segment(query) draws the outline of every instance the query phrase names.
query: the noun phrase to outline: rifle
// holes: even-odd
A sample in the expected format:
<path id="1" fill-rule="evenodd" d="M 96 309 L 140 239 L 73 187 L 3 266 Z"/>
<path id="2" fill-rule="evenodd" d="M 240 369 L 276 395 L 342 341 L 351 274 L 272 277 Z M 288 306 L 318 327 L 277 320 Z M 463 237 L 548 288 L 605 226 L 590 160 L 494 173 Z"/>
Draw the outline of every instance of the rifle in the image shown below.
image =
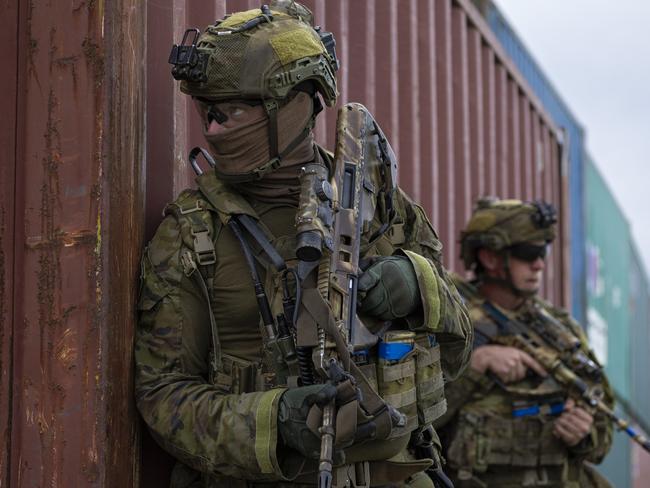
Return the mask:
<path id="1" fill-rule="evenodd" d="M 377 239 L 389 228 L 395 215 L 393 200 L 396 189 L 396 158 L 379 126 L 367 110 L 361 104 L 346 104 L 338 112 L 335 154 L 330 178 L 327 168 L 319 164 L 305 165 L 301 175 L 301 191 L 299 209 L 296 219 L 298 235 L 297 247 L 299 286 L 296 320 L 297 337 L 296 341 L 302 384 L 311 384 L 315 372 L 320 382 L 339 383 L 348 379 L 357 384 L 363 393 L 360 405 L 371 417 L 387 411 L 388 424 L 377 425 L 377 432 L 406 424 L 405 417 L 381 399 L 369 384 L 357 366 L 369 348 L 377 343 L 377 336 L 356 315 L 357 279 L 360 273 L 359 257 L 363 232 L 369 227 L 379 204 L 383 225 L 369 240 Z M 318 486 L 322 488 L 330 488 L 332 481 L 332 461 L 337 413 L 333 402 L 323 408 Z"/>
<path id="2" fill-rule="evenodd" d="M 500 344 L 515 347 L 527 353 L 532 357 L 561 385 L 566 388 L 569 394 L 581 401 L 592 411 L 597 411 L 602 413 L 613 422 L 617 429 L 623 431 L 648 452 L 650 452 L 650 440 L 634 429 L 628 421 L 618 416 L 603 400 L 604 393 L 598 382 L 602 373 L 601 368 L 581 351 L 579 341 L 576 348 L 575 340 L 568 342 L 562 334 L 557 334 L 561 327 L 560 323 L 553 323 L 550 319 L 556 320 L 546 312 L 541 313 L 540 317 L 549 327 L 545 335 L 540 334 L 545 339 L 549 339 L 557 345 L 561 341 L 565 346 L 558 352 L 536 341 L 527 331 L 527 327 L 517 320 L 509 318 L 492 304 L 486 301 L 483 305 L 483 309 L 496 323 L 502 335 L 490 337 L 478 328 L 474 331 L 489 341 Z M 535 326 L 533 320 L 533 330 L 540 331 L 542 326 Z"/>

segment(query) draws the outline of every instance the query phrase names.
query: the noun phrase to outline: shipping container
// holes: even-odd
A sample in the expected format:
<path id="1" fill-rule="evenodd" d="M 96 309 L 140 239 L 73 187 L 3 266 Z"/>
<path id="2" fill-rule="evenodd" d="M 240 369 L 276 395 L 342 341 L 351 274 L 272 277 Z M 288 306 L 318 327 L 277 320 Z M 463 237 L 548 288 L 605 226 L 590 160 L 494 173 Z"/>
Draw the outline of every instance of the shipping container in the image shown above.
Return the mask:
<path id="1" fill-rule="evenodd" d="M 569 191 L 571 286 L 571 310 L 574 317 L 582 324 L 586 324 L 585 254 L 584 199 L 585 131 L 581 124 L 548 78 L 514 28 L 507 20 L 493 0 L 473 0 L 508 56 L 524 78 L 556 125 L 566 132 L 565 150 L 567 150 Z"/>
<path id="2" fill-rule="evenodd" d="M 650 287 L 648 275 L 637 247 L 632 241 L 630 252 L 629 274 L 630 288 L 629 302 L 630 332 L 631 393 L 630 398 L 632 412 L 627 412 L 637 421 L 638 427 L 645 431 L 646 435 L 650 435 L 650 379 L 648 375 L 650 368 Z M 633 488 L 645 488 L 650 480 L 650 464 L 648 454 L 638 445 L 632 443 L 632 468 L 631 475 Z"/>
<path id="3" fill-rule="evenodd" d="M 171 462 L 145 434 L 142 444 L 132 398 L 132 342 L 139 253 L 159 222 L 163 206 L 193 181 L 186 157 L 189 148 L 202 143 L 199 120 L 171 77 L 167 61 L 172 42 L 179 42 L 186 27 L 203 27 L 228 12 L 260 6 L 252 1 L 181 2 L 176 0 L 97 2 L 10 2 L 4 8 L 0 29 L 9 62 L 3 79 L 2 122 L 0 297 L 1 331 L 0 438 L 0 487 L 73 486 L 164 486 Z M 569 208 L 564 137 L 469 0 L 309 0 L 318 24 L 334 32 L 342 65 L 339 75 L 340 102 L 355 101 L 367 104 L 387 134 L 400 160 L 399 182 L 429 212 L 445 244 L 445 263 L 460 272 L 457 239 L 476 197 L 487 194 L 528 199 L 544 198 L 555 203 L 567 223 Z M 569 303 L 569 237 L 564 227 L 554 249 L 544 286 L 545 295 L 557 304 Z M 315 133 L 322 144 L 332 148 L 336 111 L 322 114 Z"/>
<path id="4" fill-rule="evenodd" d="M 144 225 L 144 187 L 141 175 L 144 165 L 144 94 L 145 12 L 141 2 L 125 0 L 113 2 L 3 2 L 0 21 L 3 67 L 0 127 L 1 183 L 0 234 L 0 368 L 0 488 L 134 486 L 137 466 L 136 415 L 132 398 L 133 301 L 137 291 L 137 272 Z"/>
<path id="5" fill-rule="evenodd" d="M 587 300 L 588 334 L 591 345 L 599 359 L 604 363 L 606 373 L 618 396 L 625 402 L 631 403 L 631 377 L 630 342 L 631 336 L 630 323 L 631 319 L 629 306 L 630 288 L 631 237 L 629 224 L 607 184 L 591 159 L 587 158 L 585 177 L 586 210 Z M 630 471 L 630 440 L 624 433 L 617 432 L 610 452 L 600 467 L 601 471 L 617 486 L 626 487 L 631 486 Z M 628 416 L 619 405 L 617 413 Z"/>

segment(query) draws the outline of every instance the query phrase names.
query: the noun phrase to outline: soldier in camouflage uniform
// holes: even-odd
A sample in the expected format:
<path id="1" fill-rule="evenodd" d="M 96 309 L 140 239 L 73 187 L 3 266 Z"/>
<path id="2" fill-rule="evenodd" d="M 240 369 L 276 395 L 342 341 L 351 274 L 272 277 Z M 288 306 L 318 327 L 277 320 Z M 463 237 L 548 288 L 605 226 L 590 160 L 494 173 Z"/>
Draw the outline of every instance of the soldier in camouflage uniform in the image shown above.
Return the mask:
<path id="1" fill-rule="evenodd" d="M 445 447 L 448 471 L 458 487 L 563 487 L 610 486 L 588 463 L 599 463 L 609 450 L 612 440 L 612 424 L 604 415 L 595 413 L 581 403 L 576 403 L 533 357 L 522 349 L 509 344 L 503 318 L 517 320 L 528 339 L 555 352 L 569 355 L 569 351 L 555 351 L 560 336 L 582 360 L 585 369 L 592 368 L 593 378 L 600 386 L 606 403 L 612 405 L 612 392 L 588 344 L 583 330 L 566 312 L 554 307 L 537 296 L 542 277 L 547 249 L 555 236 L 556 216 L 553 207 L 542 202 L 526 203 L 516 200 L 482 199 L 461 235 L 461 252 L 466 268 L 473 271 L 474 280 L 467 282 L 455 277 L 457 287 L 466 300 L 475 331 L 473 352 L 470 365 L 460 378 L 447 385 L 448 411 L 437 423 Z"/>
<path id="2" fill-rule="evenodd" d="M 301 168 L 310 161 L 331 169 L 332 155 L 314 143 L 311 130 L 322 99 L 330 107 L 336 102 L 335 55 L 321 40 L 332 43 L 312 23 L 311 13 L 298 3 L 279 0 L 259 9 L 236 13 L 206 28 L 194 47 L 175 46 L 172 55 L 175 78 L 182 79 L 181 90 L 192 97 L 204 124 L 204 134 L 216 166 L 197 178 L 198 190 L 186 190 L 166 208 L 166 215 L 143 256 L 135 357 L 137 406 L 156 440 L 179 461 L 172 474 L 172 487 L 316 486 L 320 439 L 310 420 L 314 410 L 335 399 L 339 411 L 361 400 L 357 391 L 330 384 L 319 385 L 281 384 L 263 357 L 268 332 L 260 325 L 259 291 L 252 286 L 250 261 L 254 261 L 275 316 L 281 313 L 279 273 L 263 259 L 266 254 L 253 245 L 256 260 L 247 261 L 231 223 L 235 216 L 248 216 L 269 238 L 272 246 L 289 267 L 296 264 L 296 216 Z M 443 370 L 446 378 L 455 378 L 468 362 L 472 338 L 467 312 L 441 261 L 441 244 L 423 210 L 398 189 L 389 222 L 377 211 L 371 226 L 361 234 L 362 254 L 367 266 L 359 281 L 359 316 L 392 323 L 391 330 L 413 331 L 413 348 L 404 362 L 384 367 L 382 381 L 413 387 L 394 396 L 384 409 L 373 412 L 346 409 L 356 420 L 344 446 L 337 442 L 334 458 L 334 486 L 434 486 L 426 471 L 439 466 L 439 440 L 429 424 L 445 410 Z M 397 437 L 394 416 L 389 417 L 393 430 L 379 430 L 394 407 L 411 408 L 415 415 Z M 375 350 L 364 370 L 377 385 Z M 427 434 L 430 448 L 426 457 L 418 450 Z"/>

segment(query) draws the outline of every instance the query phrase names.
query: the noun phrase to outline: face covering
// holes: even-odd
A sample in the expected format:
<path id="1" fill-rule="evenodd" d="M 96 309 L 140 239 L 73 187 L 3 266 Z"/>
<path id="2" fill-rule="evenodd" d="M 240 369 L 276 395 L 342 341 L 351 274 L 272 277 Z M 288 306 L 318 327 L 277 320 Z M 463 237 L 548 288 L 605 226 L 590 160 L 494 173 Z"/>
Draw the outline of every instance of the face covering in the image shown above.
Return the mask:
<path id="1" fill-rule="evenodd" d="M 299 176 L 301 167 L 314 159 L 315 149 L 313 136 L 311 132 L 287 155 L 280 162 L 279 167 L 265 174 L 261 179 L 257 179 L 253 171 L 267 163 L 271 157 L 269 153 L 269 124 L 266 112 L 262 112 L 260 116 L 234 128 L 223 130 L 217 134 L 211 135 L 204 134 L 216 163 L 216 171 L 218 176 L 242 192 L 264 201 L 281 199 L 295 203 L 299 194 Z M 313 102 L 311 96 L 303 92 L 298 92 L 290 101 L 278 109 L 277 115 L 278 127 L 278 146 L 280 154 L 295 139 L 300 135 L 310 121 L 313 113 Z"/>

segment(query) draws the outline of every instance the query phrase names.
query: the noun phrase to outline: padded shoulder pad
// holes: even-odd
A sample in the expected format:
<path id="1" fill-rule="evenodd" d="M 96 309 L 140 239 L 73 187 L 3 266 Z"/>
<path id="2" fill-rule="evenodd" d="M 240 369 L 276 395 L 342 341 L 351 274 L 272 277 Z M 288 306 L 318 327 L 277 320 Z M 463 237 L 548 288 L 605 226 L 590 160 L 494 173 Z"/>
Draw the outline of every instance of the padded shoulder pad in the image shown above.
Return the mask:
<path id="1" fill-rule="evenodd" d="M 237 214 L 243 214 L 248 215 L 257 219 L 258 217 L 255 211 L 242 195 L 232 189 L 217 177 L 213 170 L 203 174 L 196 178 L 197 183 L 201 194 L 203 198 L 207 199 L 218 214 L 220 219 L 223 224 L 227 224 L 231 216 Z"/>

